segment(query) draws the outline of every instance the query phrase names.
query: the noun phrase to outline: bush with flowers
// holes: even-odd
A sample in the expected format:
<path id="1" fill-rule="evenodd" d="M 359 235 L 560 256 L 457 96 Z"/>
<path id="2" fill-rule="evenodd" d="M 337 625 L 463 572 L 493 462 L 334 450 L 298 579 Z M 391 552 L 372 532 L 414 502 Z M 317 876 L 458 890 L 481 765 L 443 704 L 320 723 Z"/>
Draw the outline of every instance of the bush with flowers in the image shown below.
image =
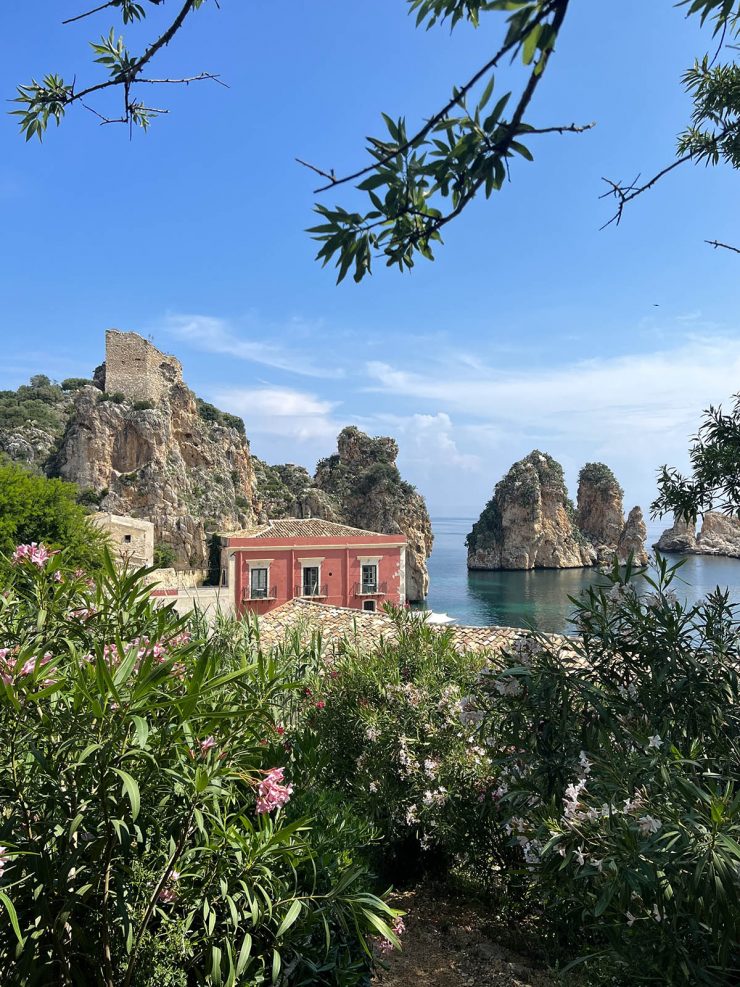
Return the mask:
<path id="1" fill-rule="evenodd" d="M 565 947 L 612 983 L 735 984 L 740 963 L 740 623 L 726 593 L 718 590 L 697 606 L 683 606 L 677 593 L 678 570 L 658 559 L 656 579 L 642 573 L 635 589 L 631 567 L 611 574 L 611 589 L 592 589 L 575 607 L 581 637 L 561 647 L 534 636 L 504 658 L 502 666 L 485 672 L 464 706 L 482 721 L 480 739 L 494 761 L 511 846 L 518 849 L 521 869 L 509 873 L 511 881 L 525 879 L 541 902 L 544 917 Z"/>
<path id="2" fill-rule="evenodd" d="M 373 894 L 363 858 L 364 846 L 374 838 L 368 827 L 339 804 L 311 805 L 310 778 L 301 775 L 280 740 L 274 712 L 290 705 L 293 686 L 274 662 L 238 641 L 225 664 L 217 640 L 152 600 L 140 573 L 117 572 L 109 557 L 95 580 L 66 566 L 64 553 L 51 554 L 41 545 L 21 546 L 0 565 L 0 952 L 4 982 L 16 985 L 99 984 L 111 987 L 212 984 L 349 985 L 366 983 L 372 966 L 370 942 L 378 936 L 397 941 L 391 927 L 399 915 Z"/>
<path id="3" fill-rule="evenodd" d="M 492 754 L 476 734 L 475 726 L 460 720 L 460 700 L 471 690 L 487 659 L 481 654 L 460 653 L 452 646 L 450 634 L 429 626 L 420 615 L 389 607 L 395 626 L 395 636 L 381 642 L 371 655 L 347 641 L 333 658 L 320 657 L 320 641 L 302 652 L 294 650 L 294 668 L 305 684 L 301 705 L 291 710 L 291 735 L 298 764 L 308 765 L 321 786 L 341 793 L 357 814 L 373 823 L 383 835 L 375 863 L 396 879 L 417 877 L 428 868 L 440 875 L 452 868 L 471 868 L 482 885 L 518 859 L 501 824 Z"/>

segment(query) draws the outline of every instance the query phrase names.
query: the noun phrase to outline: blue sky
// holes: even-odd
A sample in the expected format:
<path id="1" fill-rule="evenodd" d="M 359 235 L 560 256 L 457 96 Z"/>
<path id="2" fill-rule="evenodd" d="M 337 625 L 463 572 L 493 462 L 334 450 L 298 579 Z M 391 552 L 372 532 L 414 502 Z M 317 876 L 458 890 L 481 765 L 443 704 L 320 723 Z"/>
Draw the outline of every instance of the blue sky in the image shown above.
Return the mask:
<path id="1" fill-rule="evenodd" d="M 160 75 L 219 71 L 230 89 L 208 83 L 156 92 L 156 102 L 172 109 L 147 135 L 98 125 L 81 109 L 39 143 L 23 144 L 12 117 L 0 117 L 0 298 L 0 387 L 15 387 L 37 371 L 56 377 L 87 375 L 102 358 L 105 327 L 138 330 L 180 358 L 195 392 L 243 416 L 254 451 L 268 461 L 312 464 L 333 450 L 335 433 L 346 423 L 399 438 L 402 470 L 425 494 L 434 514 L 476 514 L 509 464 L 537 446 L 561 459 L 573 489 L 579 465 L 599 458 L 614 467 L 632 504 L 652 499 L 655 468 L 663 462 L 685 463 L 687 441 L 703 408 L 740 390 L 739 260 L 704 245 L 706 237 L 738 243 L 737 176 L 727 170 L 683 167 L 630 206 L 621 228 L 598 229 L 610 214 L 600 178 L 646 176 L 668 163 L 691 106 L 680 85 L 681 72 L 712 43 L 667 0 L 574 0 L 561 43 L 531 112 L 532 124 L 597 123 L 587 135 L 536 138 L 534 164 L 516 163 L 510 184 L 497 198 L 476 203 L 450 228 L 434 265 L 422 261 L 409 276 L 380 267 L 365 283 L 335 286 L 333 273 L 312 261 L 315 248 L 303 229 L 312 223 L 313 177 L 293 162 L 296 155 L 341 173 L 363 163 L 363 136 L 381 132 L 380 111 L 407 116 L 411 126 L 436 109 L 495 49 L 503 21 L 491 14 L 480 29 L 416 31 L 403 0 L 306 0 L 280 5 L 259 0 L 209 0 L 156 66 Z M 10 99 L 17 83 L 50 71 L 96 80 L 85 42 L 114 24 L 108 14 L 65 28 L 59 22 L 85 8 L 72 0 L 31 0 L 1 7 L 0 93 Z M 148 22 L 151 30 L 175 7 L 171 1 Z M 149 33 L 126 28 L 132 47 Z"/>

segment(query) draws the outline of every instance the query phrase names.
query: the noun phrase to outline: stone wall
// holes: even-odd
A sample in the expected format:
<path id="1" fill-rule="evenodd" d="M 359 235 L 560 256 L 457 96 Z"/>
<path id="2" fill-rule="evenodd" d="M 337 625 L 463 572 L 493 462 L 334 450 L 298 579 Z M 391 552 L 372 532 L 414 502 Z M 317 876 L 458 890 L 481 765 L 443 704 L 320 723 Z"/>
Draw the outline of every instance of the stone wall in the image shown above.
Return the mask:
<path id="1" fill-rule="evenodd" d="M 168 396 L 173 385 L 182 382 L 182 366 L 175 357 L 161 352 L 151 343 L 136 333 L 107 330 L 106 335 L 105 390 L 109 393 L 121 393 L 133 401 L 149 401 L 156 404 Z"/>
<path id="2" fill-rule="evenodd" d="M 92 522 L 108 535 L 113 554 L 123 563 L 127 563 L 134 567 L 148 567 L 153 564 L 154 554 L 154 523 L 143 519 L 115 515 L 107 512 L 101 512 L 92 516 Z"/>

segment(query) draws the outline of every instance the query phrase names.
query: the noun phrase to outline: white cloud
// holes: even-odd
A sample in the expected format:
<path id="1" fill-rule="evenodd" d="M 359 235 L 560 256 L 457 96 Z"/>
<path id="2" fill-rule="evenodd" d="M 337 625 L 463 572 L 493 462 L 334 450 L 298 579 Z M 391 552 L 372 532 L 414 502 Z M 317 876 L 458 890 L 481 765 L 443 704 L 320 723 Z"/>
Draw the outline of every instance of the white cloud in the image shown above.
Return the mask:
<path id="1" fill-rule="evenodd" d="M 412 467 L 418 479 L 419 473 L 431 478 L 440 469 L 456 468 L 466 471 L 478 471 L 482 467 L 479 455 L 461 451 L 454 436 L 455 428 L 449 415 L 443 411 L 435 414 L 415 414 L 405 417 L 388 414 L 379 414 L 369 423 L 374 430 L 389 430 L 399 440 L 401 463 Z"/>
<path id="2" fill-rule="evenodd" d="M 207 315 L 169 314 L 159 328 L 180 341 L 190 344 L 194 348 L 208 352 L 227 355 L 304 376 L 332 378 L 344 375 L 342 369 L 338 367 L 319 363 L 296 347 L 281 345 L 271 342 L 265 342 L 264 338 L 276 338 L 279 334 L 275 328 L 262 326 L 257 320 L 249 320 L 249 332 L 259 338 L 243 339 L 227 320 Z M 288 329 L 293 336 L 307 336 L 308 326 L 298 320 L 292 320 Z"/>
<path id="3" fill-rule="evenodd" d="M 431 416 L 451 415 L 449 440 L 487 463 L 488 480 L 478 493 L 482 499 L 513 461 L 537 445 L 563 461 L 573 491 L 578 468 L 586 461 L 600 459 L 610 464 L 627 490 L 628 500 L 639 501 L 646 507 L 655 494 L 654 472 L 664 461 L 680 467 L 686 465 L 688 440 L 698 426 L 703 408 L 725 401 L 740 388 L 740 337 L 706 335 L 680 338 L 672 349 L 580 361 L 544 368 L 498 368 L 471 363 L 467 371 L 448 362 L 409 369 L 375 361 L 367 365 L 373 391 L 413 401 L 419 421 L 427 411 Z M 442 480 L 432 495 L 454 496 L 456 486 Z M 466 486 L 466 495 L 479 486 L 474 481 Z"/>
<path id="4" fill-rule="evenodd" d="M 229 388 L 216 391 L 213 397 L 218 406 L 243 417 L 248 435 L 261 434 L 295 438 L 297 440 L 334 439 L 343 426 L 332 419 L 332 413 L 339 403 L 322 399 L 315 395 L 287 388 L 263 387 L 259 388 Z"/>

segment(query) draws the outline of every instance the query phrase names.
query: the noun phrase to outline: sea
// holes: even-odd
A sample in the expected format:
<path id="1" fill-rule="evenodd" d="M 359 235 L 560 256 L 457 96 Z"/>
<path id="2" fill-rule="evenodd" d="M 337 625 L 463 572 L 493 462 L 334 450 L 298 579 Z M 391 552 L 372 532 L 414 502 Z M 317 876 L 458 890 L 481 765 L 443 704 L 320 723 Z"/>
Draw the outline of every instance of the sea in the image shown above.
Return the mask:
<path id="1" fill-rule="evenodd" d="M 531 628 L 548 633 L 569 633 L 575 629 L 570 617 L 574 606 L 569 597 L 577 597 L 591 585 L 606 582 L 599 569 L 585 569 L 473 572 L 467 571 L 465 539 L 474 522 L 474 518 L 438 517 L 431 519 L 435 540 L 429 563 L 430 591 L 426 603 L 428 609 L 446 614 L 461 625 L 478 626 L 498 625 Z M 732 600 L 740 604 L 740 560 L 721 557 L 672 555 L 667 557 L 672 564 L 684 560 L 672 587 L 686 602 L 694 602 L 719 587 L 728 589 Z M 648 545 L 654 544 L 667 523 L 648 527 Z"/>

